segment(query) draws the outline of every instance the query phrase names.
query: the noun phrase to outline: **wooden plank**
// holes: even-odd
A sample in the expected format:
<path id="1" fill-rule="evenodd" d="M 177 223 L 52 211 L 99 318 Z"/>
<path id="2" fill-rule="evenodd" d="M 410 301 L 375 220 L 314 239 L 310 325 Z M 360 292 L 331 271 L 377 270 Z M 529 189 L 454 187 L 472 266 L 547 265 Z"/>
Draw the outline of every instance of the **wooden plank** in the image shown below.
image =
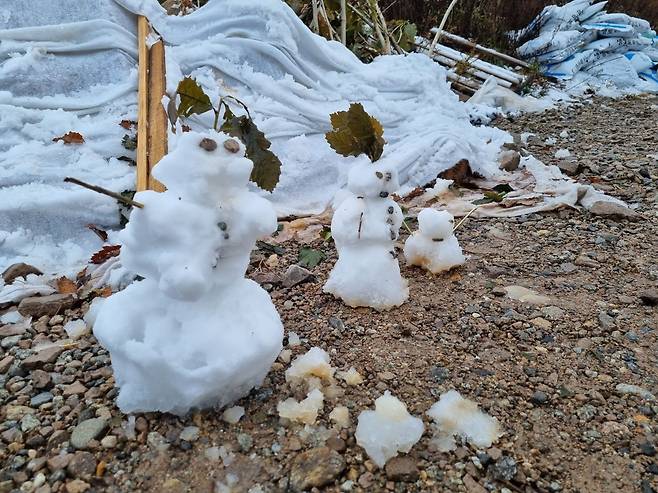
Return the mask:
<path id="1" fill-rule="evenodd" d="M 491 77 L 494 77 L 499 85 L 507 88 L 511 88 L 513 84 L 510 82 L 499 78 L 493 75 L 474 69 L 471 66 L 465 73 L 460 75 L 473 77 L 485 81 Z M 437 53 L 435 53 L 432 58 L 435 61 L 446 68 L 453 69 L 458 65 L 458 62 L 454 60 Z M 419 53 L 424 53 L 429 55 L 429 50 L 422 49 Z"/>
<path id="2" fill-rule="evenodd" d="M 136 191 L 143 191 L 148 189 L 148 50 L 146 41 L 149 31 L 149 27 L 147 19 L 143 16 L 138 16 L 138 119 L 137 142 L 137 176 Z"/>
<path id="3" fill-rule="evenodd" d="M 441 38 L 471 49 L 506 62 L 512 65 L 517 65 L 527 69 L 531 66 L 523 61 L 514 57 L 501 53 L 468 40 L 464 38 L 442 30 L 440 33 Z M 438 28 L 432 28 L 430 32 L 435 33 L 439 32 Z"/>
<path id="4" fill-rule="evenodd" d="M 149 90 L 148 99 L 148 128 L 149 132 L 148 141 L 148 188 L 157 192 L 165 191 L 165 186 L 152 176 L 152 170 L 167 153 L 167 116 L 162 104 L 162 99 L 166 89 L 165 56 L 164 44 L 161 40 L 151 46 L 149 54 L 149 62 L 148 85 Z"/>

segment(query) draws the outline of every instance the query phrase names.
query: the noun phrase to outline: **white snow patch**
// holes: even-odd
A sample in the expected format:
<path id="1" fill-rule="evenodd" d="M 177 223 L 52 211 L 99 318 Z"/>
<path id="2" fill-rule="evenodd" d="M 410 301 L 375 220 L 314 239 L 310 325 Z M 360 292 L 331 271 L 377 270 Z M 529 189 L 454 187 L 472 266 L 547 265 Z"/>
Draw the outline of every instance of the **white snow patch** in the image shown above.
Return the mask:
<path id="1" fill-rule="evenodd" d="M 463 397 L 454 389 L 441 395 L 439 401 L 434 404 L 427 413 L 434 421 L 435 435 L 432 442 L 438 450 L 443 452 L 454 450 L 457 446 L 455 437 L 460 437 L 465 439 L 475 447 L 480 449 L 490 447 L 502 434 L 497 419 L 490 416 L 479 410 L 476 403 Z"/>
<path id="2" fill-rule="evenodd" d="M 407 453 L 420 439 L 424 431 L 424 425 L 421 419 L 411 416 L 408 412 L 405 405 L 387 391 L 375 401 L 375 410 L 363 411 L 358 418 L 358 423 L 355 435 L 358 444 L 365 449 L 368 455 L 376 465 L 382 468 L 390 458 L 394 457 L 400 452 Z"/>
<path id="3" fill-rule="evenodd" d="M 288 346 L 293 347 L 297 346 L 301 344 L 301 340 L 298 334 L 294 332 L 289 332 L 288 335 Z"/>
<path id="4" fill-rule="evenodd" d="M 322 349 L 318 347 L 313 347 L 306 353 L 297 357 L 286 371 L 285 376 L 286 381 L 294 385 L 308 381 L 314 378 L 329 383 L 333 381 L 335 368 L 331 366 L 329 355 Z"/>
<path id="5" fill-rule="evenodd" d="M 344 406 L 336 406 L 329 415 L 329 419 L 339 428 L 347 428 L 350 426 L 349 409 Z"/>
<path id="6" fill-rule="evenodd" d="M 363 378 L 359 372 L 353 367 L 346 371 L 340 371 L 336 372 L 336 376 L 340 379 L 344 380 L 348 386 L 349 385 L 354 386 L 363 383 Z"/>

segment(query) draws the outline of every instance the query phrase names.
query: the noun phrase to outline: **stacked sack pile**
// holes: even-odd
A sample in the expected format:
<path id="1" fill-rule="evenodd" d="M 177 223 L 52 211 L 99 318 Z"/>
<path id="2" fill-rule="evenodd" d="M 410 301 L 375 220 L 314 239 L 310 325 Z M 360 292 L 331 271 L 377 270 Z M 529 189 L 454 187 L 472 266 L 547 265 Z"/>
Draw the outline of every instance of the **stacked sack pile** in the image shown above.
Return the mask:
<path id="1" fill-rule="evenodd" d="M 594 3 L 590 0 L 574 0 L 561 7 L 553 5 L 545 8 L 529 26 L 512 35 L 517 42 L 525 42 L 516 50 L 522 58 L 540 63 L 542 74 L 564 80 L 579 79 L 585 80 L 596 79 L 603 83 L 610 83 L 621 89 L 633 88 L 650 92 L 658 92 L 658 37 L 648 21 L 620 13 L 607 13 L 604 9 L 608 1 Z"/>

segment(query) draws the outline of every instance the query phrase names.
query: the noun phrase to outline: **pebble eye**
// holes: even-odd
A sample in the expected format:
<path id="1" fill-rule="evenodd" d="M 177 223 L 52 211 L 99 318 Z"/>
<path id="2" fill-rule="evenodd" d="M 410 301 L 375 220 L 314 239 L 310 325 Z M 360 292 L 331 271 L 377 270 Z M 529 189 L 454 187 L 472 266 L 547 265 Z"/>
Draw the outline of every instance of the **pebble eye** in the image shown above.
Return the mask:
<path id="1" fill-rule="evenodd" d="M 389 214 L 393 214 L 394 212 L 394 208 L 393 206 L 389 206 L 388 208 L 388 212 Z"/>
<path id="2" fill-rule="evenodd" d="M 389 193 L 385 191 L 381 191 L 383 192 L 380 192 L 379 196 L 382 198 L 384 198 L 388 197 Z"/>
<path id="3" fill-rule="evenodd" d="M 214 140 L 209 138 L 205 138 L 200 141 L 199 146 L 200 147 L 205 150 L 209 152 L 211 152 L 217 149 L 217 142 Z"/>
<path id="4" fill-rule="evenodd" d="M 375 173 L 375 174 L 378 179 L 382 179 L 384 177 L 383 173 L 382 173 L 378 171 L 376 172 Z"/>

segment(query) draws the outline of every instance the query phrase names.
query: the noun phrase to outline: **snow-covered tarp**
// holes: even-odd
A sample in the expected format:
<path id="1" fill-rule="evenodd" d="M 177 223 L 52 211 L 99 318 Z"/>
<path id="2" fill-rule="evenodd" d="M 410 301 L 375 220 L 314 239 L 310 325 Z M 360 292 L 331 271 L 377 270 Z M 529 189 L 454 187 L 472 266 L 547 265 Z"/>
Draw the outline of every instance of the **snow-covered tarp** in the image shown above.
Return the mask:
<path id="1" fill-rule="evenodd" d="M 545 75 L 568 81 L 568 88 L 592 87 L 611 95 L 621 93 L 658 93 L 658 37 L 648 21 L 621 13 L 608 13 L 605 9 L 608 1 L 594 2 L 590 0 L 574 0 L 561 7 L 555 5 L 547 6 L 529 26 L 514 34 L 515 38 L 524 43 L 516 50 L 523 59 L 536 61 Z"/>

